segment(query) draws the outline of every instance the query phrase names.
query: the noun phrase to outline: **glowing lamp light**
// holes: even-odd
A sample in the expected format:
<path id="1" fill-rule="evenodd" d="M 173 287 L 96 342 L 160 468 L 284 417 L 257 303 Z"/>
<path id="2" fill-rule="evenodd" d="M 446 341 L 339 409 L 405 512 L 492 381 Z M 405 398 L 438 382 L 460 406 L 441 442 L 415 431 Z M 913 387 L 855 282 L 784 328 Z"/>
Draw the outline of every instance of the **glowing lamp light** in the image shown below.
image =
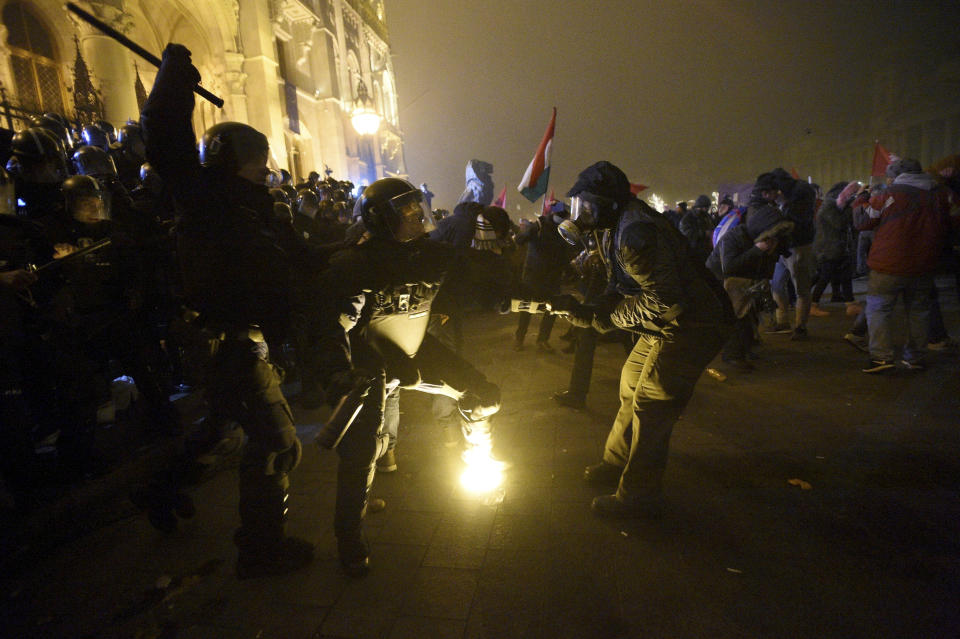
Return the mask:
<path id="1" fill-rule="evenodd" d="M 666 204 L 664 200 L 657 194 L 654 193 L 650 195 L 649 202 L 650 206 L 662 214 L 666 208 Z"/>
<path id="2" fill-rule="evenodd" d="M 381 124 L 382 118 L 373 107 L 373 103 L 369 95 L 366 87 L 362 79 L 359 79 L 357 89 L 357 97 L 355 101 L 355 105 L 351 115 L 351 122 L 354 129 L 360 135 L 371 135 L 377 132 Z"/>

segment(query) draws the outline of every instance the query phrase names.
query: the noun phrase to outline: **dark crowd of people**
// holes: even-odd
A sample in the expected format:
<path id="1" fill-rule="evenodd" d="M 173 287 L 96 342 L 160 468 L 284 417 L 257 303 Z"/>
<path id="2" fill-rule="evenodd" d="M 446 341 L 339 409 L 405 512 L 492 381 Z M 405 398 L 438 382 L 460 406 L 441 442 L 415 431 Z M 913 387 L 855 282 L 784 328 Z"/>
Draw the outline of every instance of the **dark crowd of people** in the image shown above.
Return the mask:
<path id="1" fill-rule="evenodd" d="M 565 352 L 575 353 L 569 386 L 553 396 L 563 406 L 584 407 L 598 340 L 621 341 L 626 355 L 619 386 L 620 405 L 599 463 L 585 469 L 585 479 L 612 488 L 591 503 L 600 517 L 648 516 L 658 513 L 671 432 L 704 369 L 718 353 L 732 370 L 750 372 L 763 312 L 773 316 L 768 330 L 802 341 L 827 285 L 854 320 L 846 340 L 870 354 L 866 372 L 923 367 L 922 351 L 949 347 L 932 280 L 939 268 L 956 270 L 950 249 L 960 189 L 956 155 L 926 172 L 912 159 L 893 162 L 885 185 L 835 184 L 826 192 L 779 169 L 759 175 L 747 205 L 704 197 L 662 214 L 635 196 L 623 170 L 602 161 L 582 170 L 564 202 L 551 200 L 535 220 L 514 224 L 505 210 L 493 204 L 492 165 L 474 159 L 467 165 L 466 189 L 451 213 L 430 207 L 433 194 L 400 178 L 383 178 L 364 188 L 313 172 L 299 184 L 286 170 L 271 171 L 267 138 L 249 125 L 225 121 L 203 132 L 198 144 L 191 122 L 198 75 L 187 48 L 170 44 L 139 120 L 118 129 L 103 121 L 79 128 L 53 113 L 6 137 L 0 199 L 0 462 L 4 484 L 21 512 L 30 511 L 53 483 L 68 484 L 107 471 L 110 460 L 97 457 L 96 435 L 117 380 L 134 379 L 145 435 L 185 437 L 184 458 L 133 497 L 158 528 L 169 530 L 195 509 L 182 489 L 190 480 L 190 461 L 241 432 L 237 574 L 242 578 L 284 573 L 311 561 L 312 545 L 285 532 L 289 478 L 301 460 L 302 446 L 281 383 L 298 378 L 300 406 L 332 408 L 317 440 L 339 455 L 334 525 L 341 567 L 348 575 L 363 576 L 370 568 L 362 521 L 386 503 L 369 495 L 375 472 L 395 472 L 401 389 L 432 393 L 434 418 L 449 445 L 489 452 L 501 390 L 470 362 L 463 345 L 463 312 L 474 309 L 520 310 L 513 348 L 522 351 L 534 312 L 539 308 L 536 350 L 547 353 L 557 317 L 568 323 Z M 207 415 L 187 431 L 170 399 L 177 389 L 202 393 Z M 907 344 L 895 344 L 889 320 L 898 300 L 906 306 L 910 329 Z M 865 308 L 855 302 L 851 281 L 870 273 Z M 55 441 L 53 460 L 36 454 L 40 441 Z"/>

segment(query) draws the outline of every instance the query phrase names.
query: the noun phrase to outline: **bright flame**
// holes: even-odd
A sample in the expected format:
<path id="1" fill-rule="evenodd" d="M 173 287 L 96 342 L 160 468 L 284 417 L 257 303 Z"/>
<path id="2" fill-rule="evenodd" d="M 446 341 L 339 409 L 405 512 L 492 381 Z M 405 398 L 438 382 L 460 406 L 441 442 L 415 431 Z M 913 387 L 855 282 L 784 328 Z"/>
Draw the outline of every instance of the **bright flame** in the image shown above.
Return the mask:
<path id="1" fill-rule="evenodd" d="M 494 459 L 490 453 L 490 449 L 479 446 L 469 448 L 462 454 L 466 467 L 460 477 L 461 486 L 468 491 L 474 493 L 488 493 L 497 489 L 503 483 L 503 462 Z"/>
<path id="2" fill-rule="evenodd" d="M 462 459 L 465 463 L 466 467 L 461 475 L 460 480 L 462 487 L 468 491 L 477 494 L 488 494 L 498 489 L 503 481 L 503 472 L 506 465 L 492 456 L 492 438 L 487 420 L 473 423 L 469 431 L 465 433 L 466 448 L 462 454 Z"/>

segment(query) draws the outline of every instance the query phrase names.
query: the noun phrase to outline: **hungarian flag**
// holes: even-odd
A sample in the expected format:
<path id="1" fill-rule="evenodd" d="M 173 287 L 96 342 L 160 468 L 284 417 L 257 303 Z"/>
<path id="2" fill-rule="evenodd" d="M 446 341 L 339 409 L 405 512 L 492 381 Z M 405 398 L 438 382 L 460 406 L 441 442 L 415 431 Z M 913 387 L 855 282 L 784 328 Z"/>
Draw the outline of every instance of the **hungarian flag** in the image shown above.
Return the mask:
<path id="1" fill-rule="evenodd" d="M 546 193 L 550 170 L 550 159 L 556 119 L 556 107 L 553 107 L 552 116 L 543 138 L 518 187 L 518 191 L 532 203 Z"/>
<path id="2" fill-rule="evenodd" d="M 493 207 L 494 206 L 501 208 L 506 209 L 506 199 L 507 187 L 505 186 L 497 198 L 493 203 Z"/>
<path id="3" fill-rule="evenodd" d="M 871 177 L 884 177 L 885 175 L 886 169 L 892 160 L 891 154 L 877 141 L 875 145 L 874 153 L 871 172 Z"/>
<path id="4" fill-rule="evenodd" d="M 630 183 L 630 188 L 632 195 L 636 195 L 648 188 L 648 186 L 641 184 L 634 183 Z"/>

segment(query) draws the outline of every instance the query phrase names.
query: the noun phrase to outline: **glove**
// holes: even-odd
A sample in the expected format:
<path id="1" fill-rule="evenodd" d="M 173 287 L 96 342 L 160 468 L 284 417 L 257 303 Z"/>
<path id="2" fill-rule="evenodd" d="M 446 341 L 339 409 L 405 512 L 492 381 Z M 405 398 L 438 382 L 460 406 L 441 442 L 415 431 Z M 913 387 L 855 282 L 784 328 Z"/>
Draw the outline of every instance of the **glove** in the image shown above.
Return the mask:
<path id="1" fill-rule="evenodd" d="M 465 393 L 458 402 L 458 409 L 466 421 L 474 422 L 487 419 L 498 412 L 500 408 L 500 388 L 496 385 L 485 381 L 476 385 Z"/>
<path id="2" fill-rule="evenodd" d="M 339 402 L 341 398 L 348 394 L 355 388 L 362 385 L 369 385 L 373 379 L 373 375 L 365 371 L 358 369 L 350 369 L 334 373 L 324 386 L 325 397 L 329 405 L 334 406 Z"/>
<path id="3" fill-rule="evenodd" d="M 595 331 L 601 334 L 607 333 L 617 328 L 613 322 L 610 313 L 595 313 L 592 318 L 590 325 Z"/>
<path id="4" fill-rule="evenodd" d="M 181 44 L 169 43 L 162 53 L 162 68 L 168 68 L 175 69 L 176 74 L 184 78 L 184 82 L 189 82 L 191 86 L 199 84 L 201 77 L 200 73 L 192 63 L 190 50 Z"/>
<path id="5" fill-rule="evenodd" d="M 550 302 L 553 313 L 565 317 L 574 327 L 585 328 L 590 327 L 594 316 L 594 310 L 592 307 L 582 304 L 571 295 L 567 294 L 553 297 Z"/>
<path id="6" fill-rule="evenodd" d="M 297 467 L 302 457 L 302 445 L 298 437 L 294 437 L 293 444 L 285 450 L 272 452 L 268 454 L 266 462 L 265 474 L 269 476 L 278 473 L 289 473 Z"/>

